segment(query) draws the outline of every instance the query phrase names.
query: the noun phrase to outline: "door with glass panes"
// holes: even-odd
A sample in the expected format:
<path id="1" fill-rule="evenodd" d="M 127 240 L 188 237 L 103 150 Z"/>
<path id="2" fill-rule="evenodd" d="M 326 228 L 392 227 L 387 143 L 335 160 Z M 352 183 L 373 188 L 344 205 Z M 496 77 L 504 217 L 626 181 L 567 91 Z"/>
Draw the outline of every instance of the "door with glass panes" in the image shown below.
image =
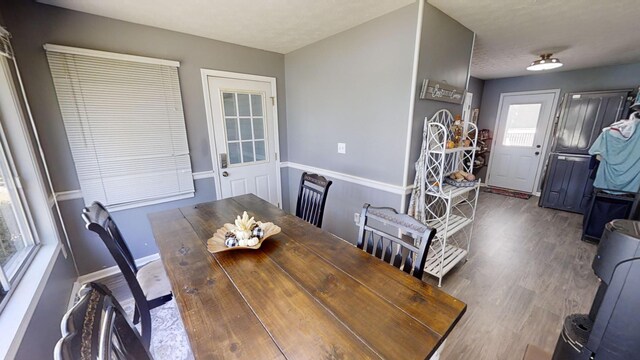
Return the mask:
<path id="1" fill-rule="evenodd" d="M 272 83 L 267 81 L 248 80 L 209 76 L 208 81 L 215 145 L 215 155 L 217 160 L 220 194 L 224 198 L 252 193 L 275 205 L 279 205 L 279 191 L 280 187 L 278 173 L 276 131 L 273 108 L 275 101 L 272 92 Z"/>
<path id="2" fill-rule="evenodd" d="M 516 93 L 502 93 L 498 112 L 496 129 L 491 149 L 487 183 L 491 186 L 515 190 L 528 193 L 533 193 L 536 180 L 540 176 L 544 147 L 548 139 L 554 105 L 559 93 L 556 90 Z"/>

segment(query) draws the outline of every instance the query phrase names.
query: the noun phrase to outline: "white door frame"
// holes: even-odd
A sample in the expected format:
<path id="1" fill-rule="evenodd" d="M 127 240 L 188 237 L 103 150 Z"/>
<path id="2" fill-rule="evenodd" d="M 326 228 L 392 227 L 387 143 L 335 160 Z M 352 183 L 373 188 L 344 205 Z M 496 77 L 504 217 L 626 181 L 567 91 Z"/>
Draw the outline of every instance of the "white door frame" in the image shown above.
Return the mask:
<path id="1" fill-rule="evenodd" d="M 535 95 L 553 93 L 554 95 L 554 99 L 551 106 L 550 121 L 548 121 L 543 143 L 540 153 L 541 159 L 536 170 L 535 179 L 532 195 L 540 196 L 540 192 L 539 189 L 541 173 L 544 165 L 546 163 L 547 149 L 550 143 L 550 131 L 553 127 L 555 120 L 560 93 L 560 89 L 549 89 L 547 90 L 526 91 L 516 92 L 509 92 L 501 93 L 496 115 L 495 123 L 493 132 L 494 140 L 493 138 L 492 149 L 495 145 L 495 142 L 499 140 L 495 137 L 498 131 L 498 128 L 500 124 L 500 115 L 503 104 L 503 101 L 506 96 L 523 95 Z M 490 154 L 489 159 L 489 163 L 487 167 L 487 180 L 489 176 L 494 157 Z"/>
<path id="2" fill-rule="evenodd" d="M 279 133 L 277 99 L 276 78 L 272 77 L 207 69 L 201 69 L 202 82 L 204 97 L 208 131 L 213 170 L 213 175 L 217 199 L 222 199 L 220 174 L 218 170 L 219 169 L 216 143 L 214 133 L 213 115 L 211 107 L 210 92 L 208 78 L 212 77 L 227 78 L 232 79 L 258 81 L 270 83 L 273 100 L 273 111 L 274 133 L 273 135 L 275 144 L 276 156 L 275 160 L 276 164 L 276 179 L 277 195 L 280 209 L 283 205 L 282 196 L 280 166 L 280 154 Z"/>

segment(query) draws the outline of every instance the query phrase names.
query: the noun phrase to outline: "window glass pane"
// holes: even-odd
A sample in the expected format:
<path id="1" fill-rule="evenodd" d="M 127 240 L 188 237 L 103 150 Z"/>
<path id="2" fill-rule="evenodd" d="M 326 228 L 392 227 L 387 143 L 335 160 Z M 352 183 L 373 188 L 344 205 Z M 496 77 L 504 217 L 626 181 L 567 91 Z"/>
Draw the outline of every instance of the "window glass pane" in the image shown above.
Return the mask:
<path id="1" fill-rule="evenodd" d="M 251 140 L 252 138 L 252 132 L 251 119 L 249 118 L 241 118 L 240 121 L 241 139 L 244 140 Z"/>
<path id="2" fill-rule="evenodd" d="M 234 116 L 238 114 L 236 114 L 235 97 L 234 93 L 223 93 L 224 113 L 225 116 Z"/>
<path id="3" fill-rule="evenodd" d="M 252 115 L 255 116 L 261 116 L 263 115 L 262 108 L 262 95 L 253 94 L 251 95 Z"/>
<path id="4" fill-rule="evenodd" d="M 249 102 L 249 94 L 237 94 L 238 102 L 238 107 L 239 115 L 242 116 L 249 116 L 251 115 Z"/>
<path id="5" fill-rule="evenodd" d="M 255 141 L 255 160 L 257 161 L 261 161 L 266 160 L 265 142 L 263 141 Z"/>
<path id="6" fill-rule="evenodd" d="M 264 139 L 264 125 L 263 118 L 254 118 L 253 121 L 253 125 L 254 139 Z"/>
<path id="7" fill-rule="evenodd" d="M 245 141 L 247 142 L 242 142 L 242 148 L 243 162 L 253 162 L 254 160 L 253 146 L 253 142 L 251 141 Z"/>
<path id="8" fill-rule="evenodd" d="M 233 142 L 235 143 L 228 143 L 229 157 L 229 163 L 232 164 L 237 164 L 241 162 L 240 144 L 237 142 Z"/>
<path id="9" fill-rule="evenodd" d="M 227 140 L 229 141 L 238 140 L 238 130 L 237 119 L 235 118 L 228 118 L 224 121 L 226 121 L 226 128 Z"/>
<path id="10" fill-rule="evenodd" d="M 10 265 L 12 259 L 17 253 L 26 248 L 26 243 L 18 223 L 14 207 L 9 191 L 1 174 L 0 175 L 0 264 L 6 271 L 7 265 Z"/>
<path id="11" fill-rule="evenodd" d="M 502 145 L 507 146 L 512 146 L 529 147 L 533 145 L 542 104 L 538 103 L 539 104 L 518 104 L 510 105 L 509 108 L 506 121 L 504 136 L 502 140 Z"/>

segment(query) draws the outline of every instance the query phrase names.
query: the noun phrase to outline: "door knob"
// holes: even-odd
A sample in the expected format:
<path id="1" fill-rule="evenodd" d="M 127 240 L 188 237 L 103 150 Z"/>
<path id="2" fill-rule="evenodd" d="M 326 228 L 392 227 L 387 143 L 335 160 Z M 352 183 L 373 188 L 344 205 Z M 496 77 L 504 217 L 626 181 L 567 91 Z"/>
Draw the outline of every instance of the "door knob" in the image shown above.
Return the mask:
<path id="1" fill-rule="evenodd" d="M 536 156 L 540 154 L 540 152 L 536 151 L 535 154 Z"/>
<path id="2" fill-rule="evenodd" d="M 536 148 L 540 148 L 542 146 L 540 145 L 536 145 Z"/>
<path id="3" fill-rule="evenodd" d="M 226 171 L 225 171 L 222 173 L 223 177 L 228 177 L 229 175 L 230 174 Z"/>

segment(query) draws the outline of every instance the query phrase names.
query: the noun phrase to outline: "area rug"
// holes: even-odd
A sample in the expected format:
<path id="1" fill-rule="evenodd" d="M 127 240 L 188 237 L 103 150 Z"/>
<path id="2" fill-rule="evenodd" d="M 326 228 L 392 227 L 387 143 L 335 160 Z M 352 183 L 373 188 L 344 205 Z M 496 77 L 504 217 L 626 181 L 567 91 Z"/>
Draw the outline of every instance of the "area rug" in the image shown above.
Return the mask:
<path id="1" fill-rule="evenodd" d="M 527 199 L 531 198 L 532 194 L 520 192 L 518 191 L 500 188 L 484 186 L 480 188 L 484 192 L 497 194 L 518 198 L 523 199 Z"/>
<path id="2" fill-rule="evenodd" d="M 189 343 L 175 300 L 172 300 L 161 306 L 151 310 L 152 325 L 150 350 L 151 354 L 155 360 L 190 360 L 194 359 Z M 128 299 L 121 304 L 126 313 L 133 319 L 134 305 L 134 299 Z M 139 323 L 136 327 L 139 329 Z"/>

